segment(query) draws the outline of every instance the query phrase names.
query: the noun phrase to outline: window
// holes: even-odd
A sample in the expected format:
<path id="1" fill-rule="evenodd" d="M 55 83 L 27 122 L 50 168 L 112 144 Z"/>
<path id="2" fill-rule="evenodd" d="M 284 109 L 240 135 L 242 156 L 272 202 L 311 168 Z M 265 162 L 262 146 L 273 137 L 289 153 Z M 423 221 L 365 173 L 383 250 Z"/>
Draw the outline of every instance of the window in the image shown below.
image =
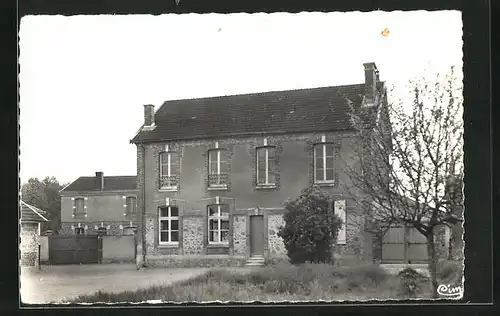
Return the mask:
<path id="1" fill-rule="evenodd" d="M 97 235 L 102 236 L 106 236 L 107 234 L 107 228 L 105 227 L 99 227 L 97 230 Z"/>
<path id="2" fill-rule="evenodd" d="M 334 183 L 334 169 L 335 149 L 334 144 L 318 144 L 314 146 L 314 183 Z"/>
<path id="3" fill-rule="evenodd" d="M 334 202 L 334 211 L 337 216 L 341 218 L 342 222 L 342 226 L 338 233 L 337 240 L 337 244 L 346 244 L 346 201 L 344 200 L 338 200 Z"/>
<path id="4" fill-rule="evenodd" d="M 168 206 L 160 208 L 159 223 L 159 235 L 159 244 L 178 243 L 179 241 L 179 211 L 178 207 L 174 206 Z"/>
<path id="5" fill-rule="evenodd" d="M 214 187 L 218 187 L 222 186 L 223 187 L 227 186 L 228 162 L 227 154 L 227 150 L 223 149 L 214 149 L 208 151 L 209 157 L 209 186 Z"/>
<path id="6" fill-rule="evenodd" d="M 84 229 L 83 227 L 76 227 L 75 230 L 75 234 L 78 235 L 84 235 L 85 230 Z"/>
<path id="7" fill-rule="evenodd" d="M 276 182 L 276 172 L 275 151 L 276 153 L 275 147 L 262 147 L 257 149 L 257 157 L 256 161 L 257 165 L 257 185 L 274 185 Z"/>
<path id="8" fill-rule="evenodd" d="M 164 152 L 160 153 L 160 188 L 176 188 L 178 184 L 178 180 L 179 168 L 177 160 L 177 156 L 175 152 L 169 152 Z"/>
<path id="9" fill-rule="evenodd" d="M 75 198 L 74 201 L 74 214 L 77 215 L 84 215 L 85 213 L 85 202 L 84 198 Z"/>
<path id="10" fill-rule="evenodd" d="M 136 213 L 137 206 L 135 197 L 127 197 L 126 200 L 126 215 L 135 215 Z"/>
<path id="11" fill-rule="evenodd" d="M 228 205 L 208 205 L 208 211 L 209 243 L 228 243 L 229 233 L 229 214 Z"/>

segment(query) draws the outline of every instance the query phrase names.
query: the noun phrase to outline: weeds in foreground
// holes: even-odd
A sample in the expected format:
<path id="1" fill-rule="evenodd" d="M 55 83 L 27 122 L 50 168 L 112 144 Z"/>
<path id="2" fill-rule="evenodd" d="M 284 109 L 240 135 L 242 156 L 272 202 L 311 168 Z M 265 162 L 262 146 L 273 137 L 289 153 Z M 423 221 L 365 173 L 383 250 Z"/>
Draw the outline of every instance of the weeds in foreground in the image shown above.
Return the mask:
<path id="1" fill-rule="evenodd" d="M 155 286 L 135 291 L 126 291 L 119 293 L 108 293 L 100 291 L 94 294 L 81 296 L 70 302 L 77 303 L 86 302 L 90 303 L 101 302 L 141 302 L 149 300 L 161 300 L 167 302 L 211 301 L 234 302 L 263 301 L 309 301 L 324 300 L 329 301 L 350 300 L 389 299 L 420 297 L 424 298 L 430 296 L 430 288 L 428 280 L 419 276 L 414 278 L 409 281 L 400 275 L 392 275 L 377 265 L 354 267 L 335 267 L 325 264 L 304 264 L 296 266 L 287 265 L 261 268 L 250 272 L 243 272 L 224 270 L 212 270 L 203 275 L 188 280 L 165 286 Z M 440 276 L 450 278 L 457 278 L 457 274 L 462 271 L 450 266 L 452 263 L 441 266 Z M 407 271 L 412 276 L 414 271 Z M 408 284 L 413 290 L 408 291 Z"/>

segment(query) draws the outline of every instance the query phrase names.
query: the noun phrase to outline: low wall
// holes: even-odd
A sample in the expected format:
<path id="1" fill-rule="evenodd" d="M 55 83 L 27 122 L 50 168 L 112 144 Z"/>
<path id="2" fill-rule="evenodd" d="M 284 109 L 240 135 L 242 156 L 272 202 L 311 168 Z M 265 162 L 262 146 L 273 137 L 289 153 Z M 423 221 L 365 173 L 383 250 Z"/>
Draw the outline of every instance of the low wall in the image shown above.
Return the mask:
<path id="1" fill-rule="evenodd" d="M 126 236 L 102 236 L 102 263 L 132 262 L 134 262 L 135 258 L 135 237 L 130 235 Z"/>
<path id="2" fill-rule="evenodd" d="M 39 237 L 40 247 L 40 259 L 41 263 L 45 263 L 49 262 L 49 237 L 47 236 L 41 236 Z"/>

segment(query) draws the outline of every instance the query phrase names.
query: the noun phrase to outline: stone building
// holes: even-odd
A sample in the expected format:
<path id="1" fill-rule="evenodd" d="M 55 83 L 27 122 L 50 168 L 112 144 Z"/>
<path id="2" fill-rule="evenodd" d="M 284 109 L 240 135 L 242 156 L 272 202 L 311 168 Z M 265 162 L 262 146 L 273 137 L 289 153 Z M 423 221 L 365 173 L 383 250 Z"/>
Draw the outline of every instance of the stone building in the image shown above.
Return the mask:
<path id="1" fill-rule="evenodd" d="M 378 71 L 374 63 L 366 63 L 365 68 L 365 82 L 361 84 L 194 99 L 167 101 L 156 112 L 153 105 L 144 105 L 144 124 L 130 142 L 137 146 L 137 174 L 139 234 L 138 262 L 167 265 L 188 265 L 192 262 L 204 261 L 207 265 L 242 264 L 248 260 L 271 260 L 286 257 L 286 250 L 277 230 L 283 225 L 284 201 L 299 196 L 304 188 L 316 184 L 336 197 L 336 210 L 346 224 L 341 230 L 336 250 L 339 257 L 367 261 L 373 261 L 372 236 L 363 230 L 363 224 L 359 224 L 356 206 L 339 184 L 350 181 L 344 170 L 347 164 L 354 166 L 360 161 L 353 155 L 356 144 L 350 110 L 360 110 L 369 124 L 380 124 L 387 116 L 387 101 L 385 83 L 380 81 Z"/>
<path id="2" fill-rule="evenodd" d="M 39 247 L 40 243 L 39 238 L 41 234 L 41 223 L 48 221 L 46 212 L 43 211 L 21 200 L 20 205 L 21 212 L 20 223 L 20 242 L 21 262 L 21 266 L 39 266 Z"/>
<path id="3" fill-rule="evenodd" d="M 137 228 L 137 191 L 136 187 L 137 181 L 136 176 L 104 176 L 103 172 L 96 172 L 94 177 L 80 177 L 60 191 L 61 199 L 61 224 L 60 235 L 93 235 L 97 234 L 110 235 L 132 235 Z"/>

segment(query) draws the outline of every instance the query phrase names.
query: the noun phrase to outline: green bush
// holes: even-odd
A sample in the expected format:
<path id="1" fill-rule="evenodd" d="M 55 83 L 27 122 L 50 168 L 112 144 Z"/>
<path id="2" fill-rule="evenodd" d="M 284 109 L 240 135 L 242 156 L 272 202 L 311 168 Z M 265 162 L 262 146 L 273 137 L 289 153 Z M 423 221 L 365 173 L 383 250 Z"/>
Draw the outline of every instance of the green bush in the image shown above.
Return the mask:
<path id="1" fill-rule="evenodd" d="M 334 214 L 333 208 L 331 207 L 333 200 L 330 195 L 320 190 L 318 186 L 313 186 L 302 191 L 301 195 L 295 200 L 290 200 L 285 202 L 285 207 L 287 211 L 284 216 L 285 226 L 280 229 L 278 235 L 283 238 L 288 257 L 293 264 L 310 262 L 315 263 L 333 263 L 332 245 L 336 242 L 337 236 L 341 226 L 342 220 Z"/>

